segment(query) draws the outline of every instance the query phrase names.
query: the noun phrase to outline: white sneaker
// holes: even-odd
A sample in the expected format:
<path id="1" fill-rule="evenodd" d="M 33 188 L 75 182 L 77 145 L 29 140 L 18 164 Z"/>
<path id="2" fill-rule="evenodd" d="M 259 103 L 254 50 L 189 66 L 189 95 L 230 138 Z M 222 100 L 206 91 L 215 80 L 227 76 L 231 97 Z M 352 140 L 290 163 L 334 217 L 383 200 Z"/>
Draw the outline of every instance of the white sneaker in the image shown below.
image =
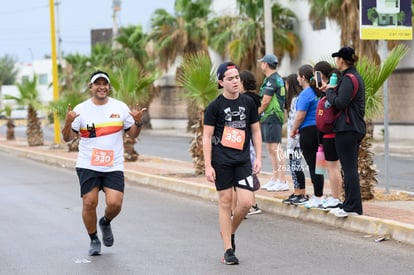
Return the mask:
<path id="1" fill-rule="evenodd" d="M 339 207 L 341 205 L 341 201 L 338 199 L 331 196 L 327 197 L 329 198 L 326 198 L 321 206 L 321 209 L 325 211 L 329 211 L 331 209 Z"/>
<path id="2" fill-rule="evenodd" d="M 289 190 L 289 186 L 287 182 L 280 182 L 280 180 L 277 180 L 275 184 L 275 185 L 272 186 L 267 188 L 267 191 L 272 192 L 285 191 Z"/>
<path id="3" fill-rule="evenodd" d="M 329 213 L 332 214 L 336 215 L 337 212 L 341 210 L 343 210 L 339 207 L 335 208 L 333 208 L 329 210 Z"/>
<path id="4" fill-rule="evenodd" d="M 323 196 L 319 197 L 316 197 L 314 194 L 304 205 L 305 208 L 320 208 L 322 205 L 324 201 L 324 197 Z"/>
<path id="5" fill-rule="evenodd" d="M 333 214 L 337 217 L 344 218 L 342 217 L 354 216 L 358 216 L 359 214 L 355 212 L 348 212 L 340 208 L 340 209 Z"/>
<path id="6" fill-rule="evenodd" d="M 260 189 L 262 189 L 266 190 L 270 187 L 276 184 L 276 181 L 272 178 L 264 185 L 262 185 Z"/>

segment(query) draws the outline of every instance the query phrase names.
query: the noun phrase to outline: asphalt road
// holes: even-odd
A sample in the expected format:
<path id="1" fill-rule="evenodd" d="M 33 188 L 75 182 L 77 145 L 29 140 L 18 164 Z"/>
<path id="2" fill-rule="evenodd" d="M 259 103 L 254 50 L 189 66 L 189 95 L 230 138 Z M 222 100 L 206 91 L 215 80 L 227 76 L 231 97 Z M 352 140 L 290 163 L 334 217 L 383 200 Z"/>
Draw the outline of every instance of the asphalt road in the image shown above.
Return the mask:
<path id="1" fill-rule="evenodd" d="M 213 202 L 127 183 L 123 209 L 119 217 L 113 221 L 115 244 L 110 248 L 103 247 L 101 256 L 91 257 L 87 255 L 89 240 L 81 220 L 81 202 L 77 180 L 74 170 L 46 165 L 0 152 L 1 179 L 0 184 L 0 274 L 193 274 L 317 274 L 321 275 L 378 274 L 411 274 L 414 267 L 412 247 L 394 241 L 374 242 L 373 237 L 332 227 L 265 213 L 250 217 L 244 221 L 236 237 L 237 251 L 241 264 L 237 266 L 226 266 L 220 263 L 222 248 L 217 219 L 217 205 Z M 98 213 L 103 214 L 102 193 Z"/>

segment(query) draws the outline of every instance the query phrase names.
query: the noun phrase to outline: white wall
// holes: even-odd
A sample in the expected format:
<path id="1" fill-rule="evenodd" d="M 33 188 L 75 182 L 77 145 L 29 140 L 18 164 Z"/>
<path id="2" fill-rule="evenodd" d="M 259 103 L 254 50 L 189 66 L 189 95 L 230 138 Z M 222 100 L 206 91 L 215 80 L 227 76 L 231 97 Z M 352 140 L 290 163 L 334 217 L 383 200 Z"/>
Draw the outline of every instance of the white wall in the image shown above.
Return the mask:
<path id="1" fill-rule="evenodd" d="M 44 59 L 40 60 L 35 60 L 31 63 L 18 63 L 19 72 L 17 76 L 17 82 L 21 82 L 23 77 L 29 77 L 31 80 L 35 73 L 38 77 L 41 75 L 47 75 L 47 80 L 46 84 L 38 84 L 37 86 L 39 93 L 39 98 L 41 102 L 46 103 L 53 101 L 53 88 L 51 84 L 53 79 L 52 72 L 52 63 L 51 59 Z"/>

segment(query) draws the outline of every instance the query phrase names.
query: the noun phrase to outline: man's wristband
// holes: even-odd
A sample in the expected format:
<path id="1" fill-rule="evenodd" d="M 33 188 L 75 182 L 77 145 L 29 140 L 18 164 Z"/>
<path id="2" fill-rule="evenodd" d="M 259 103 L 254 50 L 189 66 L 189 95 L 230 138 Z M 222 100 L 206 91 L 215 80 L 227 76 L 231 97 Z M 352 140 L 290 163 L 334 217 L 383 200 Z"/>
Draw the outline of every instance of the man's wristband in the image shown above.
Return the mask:
<path id="1" fill-rule="evenodd" d="M 138 128 L 140 128 L 144 125 L 143 124 L 142 122 L 137 123 L 136 121 L 135 124 Z"/>

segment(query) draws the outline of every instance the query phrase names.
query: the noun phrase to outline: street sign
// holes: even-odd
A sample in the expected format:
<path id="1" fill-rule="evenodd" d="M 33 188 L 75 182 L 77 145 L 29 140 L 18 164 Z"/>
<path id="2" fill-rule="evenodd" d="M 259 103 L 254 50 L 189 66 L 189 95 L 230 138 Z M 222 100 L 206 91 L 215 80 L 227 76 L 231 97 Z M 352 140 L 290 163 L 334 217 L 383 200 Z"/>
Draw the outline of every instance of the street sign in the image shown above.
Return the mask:
<path id="1" fill-rule="evenodd" d="M 364 40 L 412 40 L 412 20 L 411 1 L 407 0 L 360 0 L 360 38 Z"/>

